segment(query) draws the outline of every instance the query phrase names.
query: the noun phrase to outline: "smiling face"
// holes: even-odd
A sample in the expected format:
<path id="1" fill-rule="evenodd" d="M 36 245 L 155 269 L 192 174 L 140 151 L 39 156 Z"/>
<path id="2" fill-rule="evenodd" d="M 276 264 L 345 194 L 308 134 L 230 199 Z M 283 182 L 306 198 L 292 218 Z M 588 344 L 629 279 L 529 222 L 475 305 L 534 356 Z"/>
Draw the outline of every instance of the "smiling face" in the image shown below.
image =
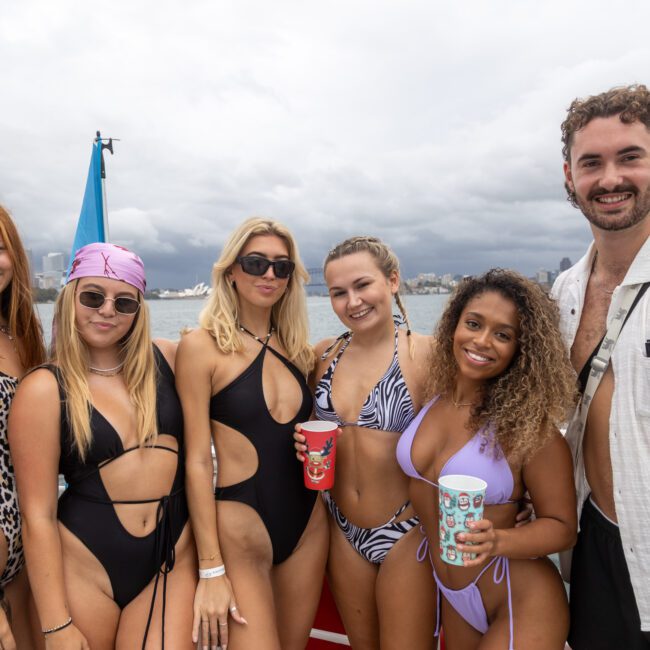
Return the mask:
<path id="1" fill-rule="evenodd" d="M 290 278 L 277 278 L 272 265 L 260 276 L 252 275 L 244 271 L 240 263 L 235 263 L 230 270 L 229 277 L 235 284 L 240 303 L 243 301 L 259 307 L 271 307 L 280 300 L 287 288 Z M 287 245 L 283 238 L 273 235 L 258 235 L 250 238 L 240 252 L 238 257 L 254 256 L 273 261 L 290 259 Z"/>
<path id="2" fill-rule="evenodd" d="M 89 347 L 106 348 L 116 345 L 128 334 L 137 317 L 137 312 L 133 314 L 123 314 L 115 309 L 115 299 L 122 297 L 139 300 L 138 291 L 131 285 L 125 282 L 99 277 L 89 277 L 79 279 L 75 291 L 75 324 L 80 336 Z M 103 295 L 106 299 L 100 307 L 96 309 L 85 306 L 81 303 L 80 294 L 85 291 L 94 292 Z"/>
<path id="3" fill-rule="evenodd" d="M 595 118 L 575 133 L 570 152 L 570 163 L 565 163 L 564 169 L 567 186 L 574 193 L 578 205 L 585 216 L 596 228 L 609 231 L 623 230 L 644 222 L 650 228 L 650 173 L 650 132 L 639 120 L 625 125 L 617 115 L 606 118 Z"/>
<path id="4" fill-rule="evenodd" d="M 453 352 L 460 376 L 480 383 L 500 375 L 509 367 L 518 349 L 519 318 L 516 306 L 511 300 L 494 291 L 488 291 L 469 300 L 462 311 L 453 336 Z"/>
<path id="5" fill-rule="evenodd" d="M 392 323 L 392 308 L 393 298 L 399 288 L 399 275 L 395 270 L 387 279 L 370 253 L 364 251 L 343 256 L 328 263 L 324 273 L 328 287 L 332 308 L 343 324 L 352 331 L 368 330 L 378 326 L 385 326 L 387 322 Z"/>
<path id="6" fill-rule="evenodd" d="M 13 265 L 9 253 L 1 236 L 0 237 L 0 295 L 10 285 L 13 278 Z"/>

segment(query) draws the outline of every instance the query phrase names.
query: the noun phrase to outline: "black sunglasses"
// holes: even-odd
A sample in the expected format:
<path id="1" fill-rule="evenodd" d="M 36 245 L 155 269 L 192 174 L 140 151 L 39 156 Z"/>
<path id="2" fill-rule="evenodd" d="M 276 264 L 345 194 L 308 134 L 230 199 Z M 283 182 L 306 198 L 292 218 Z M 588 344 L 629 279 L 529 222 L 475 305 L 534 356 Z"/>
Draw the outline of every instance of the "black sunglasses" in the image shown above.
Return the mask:
<path id="1" fill-rule="evenodd" d="M 78 295 L 80 304 L 87 308 L 96 309 L 100 309 L 106 301 L 112 301 L 116 312 L 126 315 L 131 315 L 136 313 L 140 306 L 140 302 L 133 298 L 123 296 L 115 298 L 107 298 L 103 293 L 87 290 L 83 290 Z"/>
<path id="2" fill-rule="evenodd" d="M 257 276 L 261 276 L 265 274 L 271 265 L 272 266 L 275 277 L 279 279 L 285 279 L 290 277 L 296 265 L 293 261 L 284 259 L 276 260 L 270 260 L 266 258 L 254 255 L 249 256 L 240 256 L 236 258 L 236 262 L 240 264 L 244 272 L 250 275 Z"/>

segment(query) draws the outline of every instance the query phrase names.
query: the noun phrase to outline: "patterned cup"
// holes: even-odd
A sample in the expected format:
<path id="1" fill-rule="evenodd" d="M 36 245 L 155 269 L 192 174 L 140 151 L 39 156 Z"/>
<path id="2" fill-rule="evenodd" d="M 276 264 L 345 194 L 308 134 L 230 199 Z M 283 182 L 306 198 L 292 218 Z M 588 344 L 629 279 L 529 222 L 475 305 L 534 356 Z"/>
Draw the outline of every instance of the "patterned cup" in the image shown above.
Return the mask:
<path id="1" fill-rule="evenodd" d="M 483 505 L 487 484 L 484 480 L 476 477 L 464 475 L 447 475 L 439 478 L 440 553 L 442 560 L 449 564 L 462 566 L 465 559 L 474 559 L 477 555 L 469 552 L 459 553 L 456 547 L 456 534 L 469 531 L 467 524 L 473 521 L 477 521 L 483 518 Z"/>
<path id="2" fill-rule="evenodd" d="M 307 488 L 317 490 L 330 489 L 333 485 L 334 481 L 336 450 L 336 433 L 337 425 L 332 422 L 316 420 L 318 421 L 309 421 L 301 424 L 302 433 L 305 437 L 307 449 L 304 453 L 305 458 L 304 465 L 304 483 Z"/>

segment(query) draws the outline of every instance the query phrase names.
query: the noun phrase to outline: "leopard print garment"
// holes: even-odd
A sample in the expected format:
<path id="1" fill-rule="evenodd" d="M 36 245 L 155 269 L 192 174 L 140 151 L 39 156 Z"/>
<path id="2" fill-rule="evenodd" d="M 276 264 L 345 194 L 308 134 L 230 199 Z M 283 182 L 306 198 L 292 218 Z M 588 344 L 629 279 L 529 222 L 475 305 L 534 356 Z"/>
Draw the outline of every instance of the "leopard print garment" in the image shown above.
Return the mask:
<path id="1" fill-rule="evenodd" d="M 20 530 L 20 520 L 15 483 L 14 471 L 10 456 L 7 435 L 7 417 L 17 384 L 17 380 L 0 372 L 0 529 L 6 538 L 8 547 L 8 558 L 6 567 L 0 576 L 0 586 L 3 587 L 11 581 L 23 566 L 24 560 Z"/>

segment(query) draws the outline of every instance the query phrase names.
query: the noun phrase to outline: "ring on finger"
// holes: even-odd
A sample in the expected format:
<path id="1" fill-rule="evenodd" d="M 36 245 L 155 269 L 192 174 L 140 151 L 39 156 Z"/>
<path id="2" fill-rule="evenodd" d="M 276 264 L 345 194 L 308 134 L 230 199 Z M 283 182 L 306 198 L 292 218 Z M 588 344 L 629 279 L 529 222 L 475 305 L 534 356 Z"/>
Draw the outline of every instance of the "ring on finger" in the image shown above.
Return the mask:
<path id="1" fill-rule="evenodd" d="M 230 613 L 231 612 L 233 612 L 237 610 L 237 606 L 234 605 L 229 608 Z"/>
<path id="2" fill-rule="evenodd" d="M 219 626 L 222 626 L 223 627 L 228 625 L 228 623 L 226 622 L 219 622 Z"/>

